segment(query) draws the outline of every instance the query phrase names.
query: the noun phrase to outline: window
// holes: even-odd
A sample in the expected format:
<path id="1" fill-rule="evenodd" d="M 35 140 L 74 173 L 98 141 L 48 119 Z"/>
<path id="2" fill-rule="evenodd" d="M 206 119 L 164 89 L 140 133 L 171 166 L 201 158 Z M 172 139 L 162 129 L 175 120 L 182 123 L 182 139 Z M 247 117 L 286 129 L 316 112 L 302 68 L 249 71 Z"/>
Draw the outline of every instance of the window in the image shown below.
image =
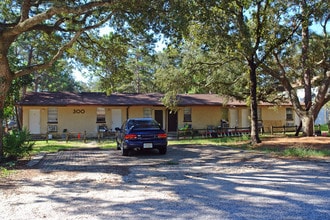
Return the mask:
<path id="1" fill-rule="evenodd" d="M 292 108 L 286 108 L 286 120 L 293 120 L 293 112 Z"/>
<path id="2" fill-rule="evenodd" d="M 48 108 L 48 123 L 53 124 L 59 123 L 58 122 L 58 109 L 56 108 Z"/>
<path id="3" fill-rule="evenodd" d="M 105 117 L 105 108 L 97 108 L 97 117 L 96 122 L 99 123 L 104 123 L 106 122 Z"/>
<path id="4" fill-rule="evenodd" d="M 191 108 L 190 107 L 186 107 L 185 109 L 184 107 L 184 122 L 192 122 L 191 112 Z"/>
<path id="5" fill-rule="evenodd" d="M 146 118 L 151 118 L 152 116 L 152 112 L 151 108 L 144 108 L 143 111 L 143 117 Z"/>

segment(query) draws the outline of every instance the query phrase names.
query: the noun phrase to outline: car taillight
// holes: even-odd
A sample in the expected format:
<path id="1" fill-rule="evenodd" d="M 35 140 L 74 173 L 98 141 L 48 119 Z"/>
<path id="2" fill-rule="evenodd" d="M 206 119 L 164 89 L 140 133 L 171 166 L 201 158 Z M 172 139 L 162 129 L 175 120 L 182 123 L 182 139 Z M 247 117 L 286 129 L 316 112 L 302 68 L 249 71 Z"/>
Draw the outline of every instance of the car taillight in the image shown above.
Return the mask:
<path id="1" fill-rule="evenodd" d="M 163 139 L 163 138 L 167 138 L 167 134 L 165 133 L 161 133 L 157 135 L 157 137 Z"/>
<path id="2" fill-rule="evenodd" d="M 126 139 L 124 140 L 128 140 L 135 139 L 137 138 L 137 135 L 135 134 L 126 134 L 124 138 Z"/>

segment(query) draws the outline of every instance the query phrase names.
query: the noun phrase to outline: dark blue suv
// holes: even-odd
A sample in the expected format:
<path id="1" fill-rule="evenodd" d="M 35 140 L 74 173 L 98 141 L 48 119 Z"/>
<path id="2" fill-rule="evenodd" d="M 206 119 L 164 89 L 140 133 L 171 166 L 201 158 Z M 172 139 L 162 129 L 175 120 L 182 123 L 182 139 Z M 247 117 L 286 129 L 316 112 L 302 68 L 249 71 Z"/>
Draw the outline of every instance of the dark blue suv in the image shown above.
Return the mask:
<path id="1" fill-rule="evenodd" d="M 151 118 L 131 118 L 124 123 L 121 128 L 116 128 L 117 135 L 116 139 L 117 143 L 117 149 L 122 151 L 122 156 L 128 156 L 130 150 L 139 150 L 154 149 L 158 149 L 160 154 L 166 154 L 167 150 L 167 135 L 165 131 L 161 128 L 158 122 Z"/>

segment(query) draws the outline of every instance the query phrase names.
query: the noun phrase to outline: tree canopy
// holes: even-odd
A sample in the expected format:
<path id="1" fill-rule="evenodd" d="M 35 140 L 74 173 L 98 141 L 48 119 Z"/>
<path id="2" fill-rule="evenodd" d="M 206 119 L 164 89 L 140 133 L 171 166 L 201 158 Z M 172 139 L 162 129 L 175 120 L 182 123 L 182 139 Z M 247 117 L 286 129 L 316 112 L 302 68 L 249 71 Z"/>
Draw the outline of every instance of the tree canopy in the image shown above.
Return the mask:
<path id="1" fill-rule="evenodd" d="M 257 113 L 257 102 L 266 101 L 277 103 L 282 103 L 288 100 L 292 102 L 297 114 L 303 119 L 305 135 L 313 135 L 313 121 L 322 106 L 329 101 L 329 40 L 327 27 L 329 23 L 329 3 L 322 1 L 276 1 L 264 0 L 262 1 L 231 1 L 227 2 L 211 1 L 205 1 L 195 2 L 196 11 L 192 12 L 187 35 L 184 36 L 183 44 L 173 54 L 173 49 L 169 50 L 165 60 L 163 55 L 158 72 L 164 87 L 174 88 L 169 92 L 173 95 L 177 91 L 190 91 L 185 85 L 193 85 L 194 88 L 203 87 L 208 90 L 220 94 L 234 96 L 239 99 L 245 99 L 251 106 L 251 116 L 252 128 L 256 127 Z M 304 104 L 300 103 L 297 93 L 298 89 L 303 89 L 305 94 Z M 317 24 L 322 28 L 322 33 L 318 34 L 312 32 L 312 26 Z M 316 88 L 318 92 L 313 100 L 311 91 Z M 166 67 L 170 73 L 168 78 L 165 77 Z M 186 84 L 181 82 L 183 77 L 188 80 Z M 177 53 L 175 58 L 171 55 Z"/>
<path id="2" fill-rule="evenodd" d="M 127 0 L 104 0 L 76 1 L 66 0 L 60 1 L 56 0 L 42 1 L 20 0 L 5 0 L 0 2 L 0 113 L 0 120 L 2 123 L 5 101 L 12 83 L 15 79 L 50 68 L 65 54 L 70 54 L 70 49 L 78 39 L 97 28 L 107 23 L 112 28 L 117 32 L 122 34 L 129 33 L 135 34 L 142 33 L 148 33 L 151 29 L 155 34 L 166 29 L 161 24 L 161 20 L 165 19 L 165 14 L 160 12 L 165 11 L 169 1 L 162 2 L 154 0 L 135 1 Z M 15 45 L 27 38 L 31 43 L 19 48 L 26 52 L 18 51 L 17 56 L 11 56 L 9 51 L 15 51 Z M 3 130 L 0 125 L 0 140 L 2 140 Z M 0 141 L 0 158 L 2 155 L 2 141 Z M 169 33 L 173 31 L 169 28 L 165 31 Z"/>

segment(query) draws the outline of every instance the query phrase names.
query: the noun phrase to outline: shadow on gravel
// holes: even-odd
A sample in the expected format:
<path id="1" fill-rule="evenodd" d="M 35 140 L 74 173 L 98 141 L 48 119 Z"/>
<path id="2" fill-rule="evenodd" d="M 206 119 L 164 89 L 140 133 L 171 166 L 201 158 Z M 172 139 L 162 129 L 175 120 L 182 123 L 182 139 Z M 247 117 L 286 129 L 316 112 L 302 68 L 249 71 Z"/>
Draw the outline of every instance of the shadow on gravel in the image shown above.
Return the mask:
<path id="1" fill-rule="evenodd" d="M 48 194 L 37 194 L 40 201 L 31 201 L 42 203 L 49 200 L 53 204 L 57 204 L 57 211 L 65 210 L 72 217 L 82 217 L 91 216 L 96 219 L 121 218 L 148 219 L 201 219 L 330 219 L 330 165 L 326 163 L 276 159 L 249 152 L 211 146 L 195 146 L 181 145 L 179 146 L 170 146 L 167 155 L 159 155 L 157 151 L 134 152 L 130 157 L 121 157 L 119 151 L 112 150 L 80 151 L 65 151 L 47 155 L 34 169 L 39 169 L 43 172 L 50 173 L 59 171 L 100 173 L 120 175 L 122 179 L 119 184 L 109 179 L 97 180 L 90 178 L 71 180 L 69 176 L 65 179 L 53 181 L 42 181 L 24 180 L 24 185 L 39 187 L 52 187 L 56 189 Z"/>

